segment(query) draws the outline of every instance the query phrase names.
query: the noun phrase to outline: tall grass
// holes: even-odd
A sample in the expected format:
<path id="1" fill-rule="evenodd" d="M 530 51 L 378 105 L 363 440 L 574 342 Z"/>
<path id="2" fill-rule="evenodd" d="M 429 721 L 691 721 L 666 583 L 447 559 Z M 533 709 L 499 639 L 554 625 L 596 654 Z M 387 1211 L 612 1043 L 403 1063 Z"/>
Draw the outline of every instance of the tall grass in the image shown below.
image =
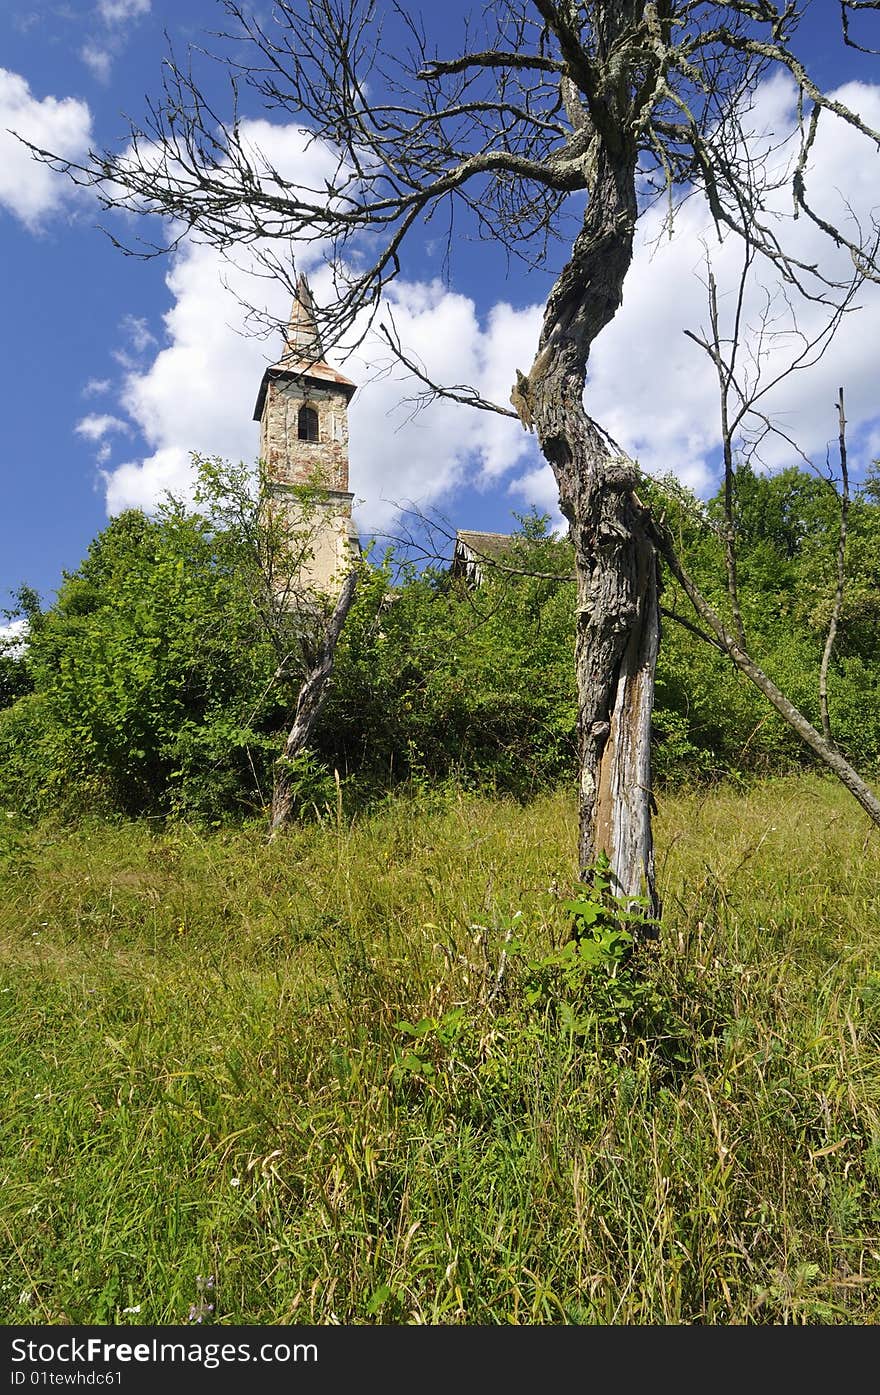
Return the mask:
<path id="1" fill-rule="evenodd" d="M 621 1011 L 615 1032 L 589 1021 L 589 993 L 566 1012 L 561 978 L 535 993 L 533 963 L 567 940 L 575 816 L 568 796 L 546 797 L 527 807 L 455 793 L 394 799 L 382 811 L 351 823 L 338 810 L 268 846 L 261 826 L 217 833 L 98 822 L 27 829 L 0 813 L 2 1109 L 0 1321 L 7 1323 L 465 1324 L 875 1323 L 880 1308 L 880 848 L 846 795 L 816 778 L 664 799 L 656 824 L 664 909 L 662 940 L 643 957 L 654 998 L 648 1031 Z"/>

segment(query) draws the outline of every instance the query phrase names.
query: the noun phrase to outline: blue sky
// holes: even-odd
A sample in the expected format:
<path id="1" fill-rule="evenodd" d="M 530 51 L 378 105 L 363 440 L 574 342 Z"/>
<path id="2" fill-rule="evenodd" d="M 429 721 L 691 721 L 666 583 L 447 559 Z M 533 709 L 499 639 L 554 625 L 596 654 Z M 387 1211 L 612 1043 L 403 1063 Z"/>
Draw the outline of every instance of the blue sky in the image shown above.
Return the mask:
<path id="1" fill-rule="evenodd" d="M 0 16 L 0 225 L 6 316 L 2 353 L 2 510 L 0 514 L 0 607 L 23 582 L 50 600 L 64 570 L 74 569 L 110 513 L 131 505 L 151 508 L 165 488 L 185 490 L 190 450 L 254 459 L 258 432 L 250 417 L 263 365 L 274 356 L 273 346 L 241 336 L 240 310 L 214 254 L 188 246 L 174 259 L 144 263 L 122 256 L 96 228 L 102 217 L 91 198 L 21 156 L 6 127 L 72 155 L 125 138 L 125 113 L 141 116 L 147 94 L 156 92 L 167 30 L 179 52 L 220 23 L 221 7 L 213 0 L 7 0 Z M 671 470 L 704 495 L 715 486 L 717 413 L 709 368 L 682 332 L 703 316 L 701 273 L 706 224 L 696 204 L 688 204 L 673 241 L 652 242 L 660 227 L 646 225 L 620 316 L 596 348 L 589 402 L 591 411 L 651 470 Z M 510 529 L 513 513 L 535 505 L 555 515 L 555 487 L 531 440 L 514 425 L 444 403 L 414 417 L 404 402 L 410 390 L 369 348 L 344 368 L 361 386 L 352 405 L 351 479 L 362 533 L 395 528 L 396 506 L 412 501 L 440 510 L 457 526 Z M 529 368 L 550 275 L 510 273 L 492 249 L 458 241 L 449 280 L 443 279 L 442 252 L 429 233 L 414 240 L 394 302 L 394 318 L 406 341 L 438 379 L 474 382 L 504 404 L 517 368 Z M 846 386 L 855 472 L 880 451 L 878 368 L 880 298 L 870 287 L 841 339 L 809 378 L 805 374 L 772 404 L 819 464 L 836 432 L 834 399 L 839 382 Z M 844 51 L 837 40 L 837 3 L 814 0 L 803 35 L 815 75 L 826 88 L 840 87 L 876 126 L 880 123 L 879 60 Z M 830 128 L 813 161 L 821 205 L 832 210 L 844 189 L 863 216 L 880 205 L 880 164 L 860 138 Z M 778 81 L 762 95 L 758 116 L 766 132 L 785 133 L 793 122 L 794 91 Z M 304 157 L 295 129 L 273 113 L 271 126 L 257 127 L 262 142 L 295 172 Z M 451 49 L 460 5 L 424 6 L 430 25 L 448 29 Z M 710 247 L 721 287 L 736 274 L 736 248 Z M 323 278 L 319 258 L 304 264 L 319 299 Z M 791 462 L 783 447 L 767 447 L 770 469 Z"/>

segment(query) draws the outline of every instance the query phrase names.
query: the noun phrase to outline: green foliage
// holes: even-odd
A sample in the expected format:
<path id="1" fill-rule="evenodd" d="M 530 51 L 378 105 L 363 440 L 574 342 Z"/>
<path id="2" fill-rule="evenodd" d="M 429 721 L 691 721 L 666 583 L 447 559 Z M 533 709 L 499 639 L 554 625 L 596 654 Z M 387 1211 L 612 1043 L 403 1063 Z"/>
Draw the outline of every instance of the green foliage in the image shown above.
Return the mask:
<path id="1" fill-rule="evenodd" d="M 281 584 L 308 554 L 316 491 L 302 491 L 302 529 L 290 537 L 258 506 L 259 480 L 243 466 L 200 460 L 197 513 L 169 500 L 153 519 L 133 511 L 112 520 L 45 610 L 31 592 L 21 591 L 17 613 L 28 620 L 27 644 L 0 652 L 0 803 L 33 813 L 60 807 L 215 820 L 258 812 L 271 797 L 274 763 L 294 708 L 311 625 L 320 605 L 294 605 Z M 571 777 L 576 767 L 576 699 L 573 658 L 576 601 L 570 544 L 549 534 L 545 516 L 522 516 L 501 566 L 485 566 L 483 585 L 473 590 L 440 567 L 422 571 L 394 554 L 364 562 L 310 755 L 297 776 L 297 808 L 305 818 L 337 803 L 336 771 L 349 805 L 370 803 L 398 784 L 435 790 L 448 782 L 526 797 Z M 768 478 L 740 467 L 734 483 L 744 626 L 757 661 L 815 724 L 819 724 L 818 669 L 834 595 L 837 518 L 835 495 L 826 483 L 793 469 Z M 659 784 L 802 768 L 810 760 L 798 740 L 731 663 L 686 628 L 664 619 L 654 710 L 654 765 Z M 847 586 L 828 685 L 834 736 L 849 759 L 869 774 L 880 761 L 880 511 L 870 480 L 850 506 Z M 669 480 L 645 489 L 672 529 L 688 570 L 724 616 L 729 610 L 723 549 L 711 522 L 718 517 L 719 499 L 704 504 Z M 667 576 L 662 597 L 665 610 L 693 620 L 689 604 Z"/>
<path id="2" fill-rule="evenodd" d="M 414 1024 L 404 1019 L 395 1022 L 395 1030 L 405 1038 L 407 1043 L 403 1048 L 395 1048 L 392 1078 L 395 1085 L 401 1086 L 415 1079 L 430 1080 L 440 1070 L 448 1070 L 453 1066 L 465 1025 L 465 1009 L 458 1007 L 449 1010 L 439 1018 L 424 1017 Z"/>
<path id="3" fill-rule="evenodd" d="M 507 560 L 511 567 L 551 573 L 549 578 L 486 568 L 486 580 L 477 592 L 451 580 L 445 571 L 404 568 L 398 585 L 392 586 L 393 557 L 386 557 L 363 584 L 340 645 L 334 684 L 323 713 L 316 744 L 328 764 L 383 786 L 404 779 L 439 781 L 450 778 L 524 796 L 566 775 L 574 766 L 576 711 L 573 663 L 574 595 L 569 547 L 547 534 L 546 518 L 524 518 Z"/>
<path id="4" fill-rule="evenodd" d="M 668 1032 L 663 1003 L 652 976 L 646 942 L 660 927 L 650 915 L 647 902 L 615 895 L 606 857 L 590 870 L 576 898 L 562 902 L 559 909 L 571 918 L 571 932 L 560 945 L 535 957 L 528 954 L 520 940 L 512 941 L 508 953 L 524 957 L 524 996 L 528 1004 L 550 1012 L 561 1030 L 602 1048 L 635 1037 L 646 1041 Z"/>
<path id="5" fill-rule="evenodd" d="M 66 796 L 74 804 L 99 797 L 108 806 L 127 813 L 157 813 L 179 805 L 222 810 L 258 802 L 250 769 L 266 760 L 260 711 L 248 711 L 247 701 L 271 675 L 273 656 L 254 621 L 247 586 L 247 571 L 237 539 L 215 533 L 206 519 L 169 502 L 152 521 L 134 510 L 116 517 L 92 545 L 79 570 L 66 576 L 55 604 L 30 622 L 26 664 L 36 693 L 5 711 L 0 728 L 2 798 L 10 803 L 54 807 Z M 17 740 L 29 717 L 38 717 L 33 736 L 22 745 Z"/>
<path id="6" fill-rule="evenodd" d="M 303 818 L 315 817 L 321 819 L 328 815 L 338 802 L 339 786 L 333 775 L 313 752 L 307 749 L 299 752 L 292 759 L 282 756 L 275 761 L 276 767 L 283 767 L 288 774 L 289 789 L 294 815 Z"/>
<path id="7" fill-rule="evenodd" d="M 833 489 L 823 480 L 793 468 L 770 476 L 756 474 L 743 464 L 734 475 L 734 509 L 741 608 L 748 641 L 757 661 L 816 727 L 821 725 L 818 698 L 818 673 L 835 591 L 839 504 Z M 671 619 L 663 624 L 655 710 L 656 766 L 660 779 L 704 778 L 717 775 L 776 771 L 809 765 L 811 758 L 801 743 L 731 663 Z M 880 663 L 877 636 L 880 625 L 880 509 L 868 486 L 853 497 L 849 512 L 844 604 L 829 675 L 829 704 L 835 739 L 851 760 L 868 773 L 880 767 L 877 697 Z M 730 624 L 729 600 L 722 542 L 709 524 L 721 518 L 720 495 L 704 506 L 679 485 L 665 482 L 646 491 L 671 528 L 688 572 Z M 662 600 L 666 610 L 694 621 L 693 611 L 672 578 L 665 577 Z"/>

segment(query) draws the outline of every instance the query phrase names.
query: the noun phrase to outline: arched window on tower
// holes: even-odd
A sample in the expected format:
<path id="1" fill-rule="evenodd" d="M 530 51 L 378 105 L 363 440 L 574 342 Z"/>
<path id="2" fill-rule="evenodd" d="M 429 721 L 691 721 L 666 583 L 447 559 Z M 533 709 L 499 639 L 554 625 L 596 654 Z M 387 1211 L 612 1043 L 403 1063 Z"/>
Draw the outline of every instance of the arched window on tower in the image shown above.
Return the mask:
<path id="1" fill-rule="evenodd" d="M 298 438 L 303 441 L 318 442 L 319 438 L 318 421 L 318 414 L 314 408 L 304 405 L 299 409 L 298 418 Z"/>

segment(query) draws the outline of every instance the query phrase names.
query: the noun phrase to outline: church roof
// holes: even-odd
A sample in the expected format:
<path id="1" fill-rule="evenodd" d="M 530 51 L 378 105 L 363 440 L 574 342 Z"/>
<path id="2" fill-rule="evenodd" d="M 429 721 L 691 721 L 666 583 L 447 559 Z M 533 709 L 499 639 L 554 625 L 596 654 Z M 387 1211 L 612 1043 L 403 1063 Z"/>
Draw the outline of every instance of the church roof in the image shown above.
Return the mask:
<path id="1" fill-rule="evenodd" d="M 316 361 L 323 359 L 323 348 L 317 323 L 315 305 L 305 273 L 301 273 L 298 278 L 289 321 L 285 336 L 286 346 L 286 356 L 299 357 Z"/>
<path id="2" fill-rule="evenodd" d="M 459 529 L 456 534 L 453 556 L 450 568 L 450 575 L 465 577 L 470 584 L 481 584 L 483 575 L 482 564 L 496 562 L 510 551 L 516 540 L 513 535 L 501 533 Z"/>
<path id="3" fill-rule="evenodd" d="M 350 400 L 356 389 L 356 384 L 325 361 L 312 294 L 305 275 L 301 273 L 298 279 L 290 317 L 285 334 L 285 347 L 280 359 L 264 371 L 252 419 L 261 420 L 268 383 L 274 380 L 300 379 L 320 385 L 340 388 Z"/>
<path id="4" fill-rule="evenodd" d="M 510 550 L 516 540 L 515 535 L 492 532 L 486 532 L 461 529 L 456 532 L 456 545 L 461 544 L 473 554 L 495 560 Z"/>

